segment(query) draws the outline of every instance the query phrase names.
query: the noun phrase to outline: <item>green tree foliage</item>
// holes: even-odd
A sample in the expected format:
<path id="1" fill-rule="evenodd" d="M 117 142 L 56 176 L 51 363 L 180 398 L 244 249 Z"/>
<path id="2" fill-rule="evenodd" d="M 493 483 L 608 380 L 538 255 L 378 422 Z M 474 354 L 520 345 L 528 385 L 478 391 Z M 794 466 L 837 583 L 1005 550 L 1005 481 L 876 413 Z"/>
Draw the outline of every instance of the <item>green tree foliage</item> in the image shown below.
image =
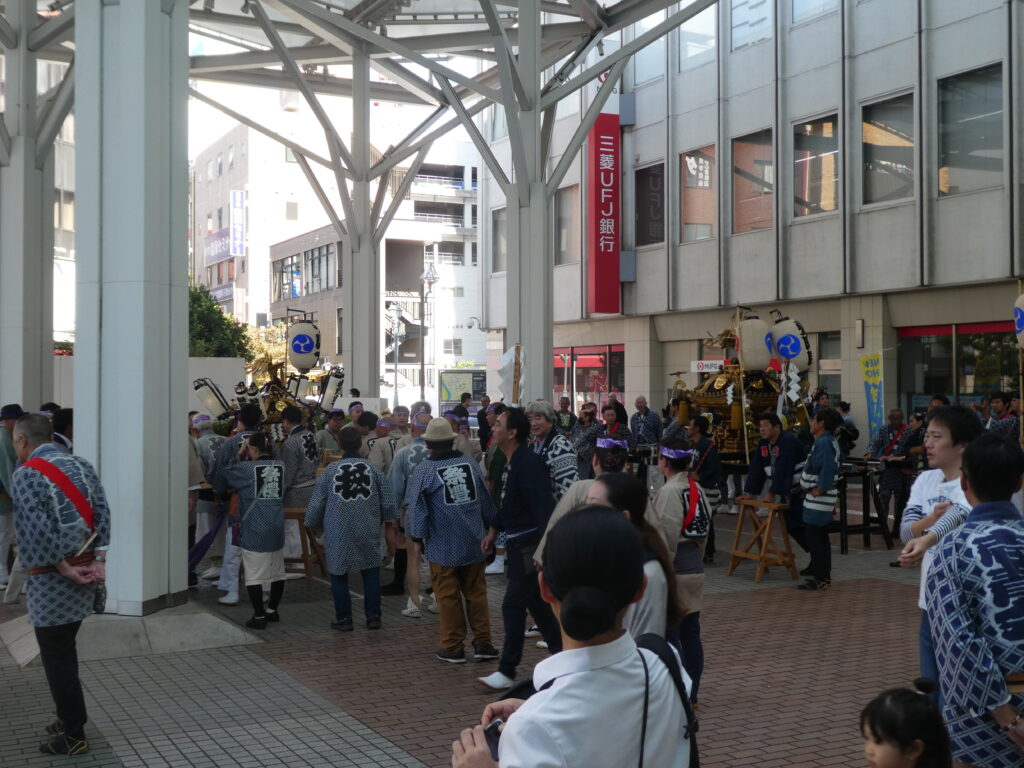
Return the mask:
<path id="1" fill-rule="evenodd" d="M 224 314 L 206 287 L 197 285 L 189 288 L 189 355 L 195 357 L 241 357 L 249 361 L 253 358 L 245 325 Z"/>

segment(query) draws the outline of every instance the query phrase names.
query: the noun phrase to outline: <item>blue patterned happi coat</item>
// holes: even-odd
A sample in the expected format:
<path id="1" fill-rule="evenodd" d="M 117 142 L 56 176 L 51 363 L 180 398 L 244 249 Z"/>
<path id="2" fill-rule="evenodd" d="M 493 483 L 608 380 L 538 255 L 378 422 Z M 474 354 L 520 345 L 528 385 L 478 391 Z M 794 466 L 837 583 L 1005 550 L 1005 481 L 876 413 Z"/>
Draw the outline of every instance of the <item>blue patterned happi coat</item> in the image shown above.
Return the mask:
<path id="1" fill-rule="evenodd" d="M 20 563 L 27 568 L 53 566 L 67 556 L 76 554 L 90 535 L 89 528 L 73 504 L 56 485 L 35 469 L 22 466 L 14 471 L 12 478 L 12 493 Z M 28 583 L 27 609 L 30 623 L 37 627 L 57 626 L 83 620 L 93 612 L 95 585 L 77 585 L 56 572 L 30 576 Z M 30 458 L 41 458 L 53 464 L 65 474 L 82 493 L 93 508 L 96 538 L 88 549 L 107 548 L 110 540 L 110 514 L 104 492 L 94 469 L 86 460 L 63 452 L 52 444 L 45 444 L 35 449 Z"/>
<path id="2" fill-rule="evenodd" d="M 339 575 L 380 567 L 382 563 L 382 524 L 398 517 L 395 499 L 391 486 L 381 472 L 367 460 L 354 454 L 347 454 L 341 460 L 331 463 L 317 480 L 307 508 L 304 524 L 315 529 L 323 529 L 325 554 L 329 573 Z"/>
<path id="3" fill-rule="evenodd" d="M 1020 768 L 1024 763 L 1024 756 L 1007 735 L 1002 734 L 989 712 L 1009 702 L 1018 712 L 1024 711 L 1024 695 L 1009 693 L 1005 676 L 1024 671 L 1024 519 L 1012 502 L 982 503 L 971 511 L 965 524 L 942 539 L 926 585 L 926 597 L 945 703 L 944 715 L 949 729 L 956 761 L 987 768 Z"/>

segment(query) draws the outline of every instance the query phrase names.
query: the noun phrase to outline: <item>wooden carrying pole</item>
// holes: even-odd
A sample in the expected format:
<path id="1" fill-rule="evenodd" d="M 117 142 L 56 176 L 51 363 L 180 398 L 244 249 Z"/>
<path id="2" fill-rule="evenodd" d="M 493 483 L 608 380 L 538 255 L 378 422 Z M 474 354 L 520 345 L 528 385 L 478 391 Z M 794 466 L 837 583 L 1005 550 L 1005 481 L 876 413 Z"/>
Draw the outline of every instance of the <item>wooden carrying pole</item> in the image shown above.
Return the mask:
<path id="1" fill-rule="evenodd" d="M 741 412 L 741 421 L 739 427 L 742 431 L 744 443 L 744 451 L 748 461 L 750 456 L 749 439 L 746 423 L 747 415 L 747 407 L 745 391 L 744 378 L 745 367 L 743 360 L 743 351 L 739 333 L 740 315 L 741 311 L 739 306 L 737 306 L 734 315 L 734 335 L 736 343 L 737 356 L 739 368 L 738 384 L 740 392 Z"/>

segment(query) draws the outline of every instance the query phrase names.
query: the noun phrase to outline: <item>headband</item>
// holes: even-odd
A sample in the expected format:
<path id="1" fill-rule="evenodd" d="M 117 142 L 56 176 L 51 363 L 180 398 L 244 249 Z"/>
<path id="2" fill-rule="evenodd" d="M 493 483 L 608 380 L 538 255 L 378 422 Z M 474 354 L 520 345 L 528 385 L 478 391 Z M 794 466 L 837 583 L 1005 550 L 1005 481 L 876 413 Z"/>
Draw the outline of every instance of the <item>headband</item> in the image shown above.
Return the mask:
<path id="1" fill-rule="evenodd" d="M 350 404 L 348 409 L 348 413 L 350 413 L 357 408 L 363 408 L 363 404 L 357 401 Z"/>
<path id="2" fill-rule="evenodd" d="M 375 426 L 382 427 L 393 427 L 398 426 L 394 422 L 386 420 L 378 420 L 377 425 Z"/>
<path id="3" fill-rule="evenodd" d="M 669 459 L 681 460 L 693 456 L 694 451 L 690 450 L 686 450 L 674 449 L 663 446 L 661 446 L 659 450 L 659 454 Z"/>
<path id="4" fill-rule="evenodd" d="M 328 418 L 336 416 L 344 416 L 346 412 L 340 408 L 332 408 L 329 413 Z"/>
<path id="5" fill-rule="evenodd" d="M 397 414 L 402 413 L 408 414 L 410 412 L 408 407 L 404 406 L 396 406 L 392 411 L 393 414 Z"/>
<path id="6" fill-rule="evenodd" d="M 596 441 L 596 447 L 601 449 L 610 450 L 617 448 L 621 448 L 628 451 L 628 443 L 624 441 L 603 437 L 599 437 Z"/>
<path id="7" fill-rule="evenodd" d="M 486 412 L 495 412 L 497 408 L 493 405 L 488 405 L 486 409 Z"/>
<path id="8" fill-rule="evenodd" d="M 454 411 L 448 410 L 450 411 L 445 411 L 442 415 L 443 418 L 449 418 L 457 421 L 460 417 Z"/>
<path id="9" fill-rule="evenodd" d="M 193 425 L 197 425 L 204 422 L 212 420 L 209 415 L 201 414 L 194 417 L 192 421 Z"/>

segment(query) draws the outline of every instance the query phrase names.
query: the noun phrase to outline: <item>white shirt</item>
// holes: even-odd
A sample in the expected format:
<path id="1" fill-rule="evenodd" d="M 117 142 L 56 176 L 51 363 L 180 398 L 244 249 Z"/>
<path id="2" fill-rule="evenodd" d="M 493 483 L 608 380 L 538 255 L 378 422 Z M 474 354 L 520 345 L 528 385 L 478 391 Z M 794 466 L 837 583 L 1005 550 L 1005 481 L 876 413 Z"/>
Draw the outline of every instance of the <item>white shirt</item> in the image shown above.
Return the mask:
<path id="1" fill-rule="evenodd" d="M 943 470 L 933 469 L 922 472 L 914 482 L 901 523 L 901 537 L 906 544 L 913 535 L 909 530 L 912 523 L 931 514 L 937 505 L 944 502 L 952 502 L 954 506 L 947 510 L 930 530 L 934 531 L 940 540 L 947 533 L 963 524 L 971 508 L 961 488 L 959 476 L 946 482 Z M 925 596 L 925 586 L 936 552 L 937 544 L 926 551 L 921 564 L 921 570 L 918 605 L 923 611 L 926 607 Z"/>
<path id="2" fill-rule="evenodd" d="M 654 633 L 662 637 L 666 635 L 667 619 L 668 586 L 664 570 L 659 560 L 655 558 L 644 563 L 644 572 L 647 579 L 647 586 L 640 601 L 629 606 L 624 617 L 623 626 L 632 637 L 638 638 L 647 633 Z"/>
<path id="3" fill-rule="evenodd" d="M 538 692 L 510 716 L 499 741 L 499 765 L 503 768 L 593 768 L 600 766 L 631 768 L 638 765 L 645 684 L 644 668 L 633 638 L 626 632 L 615 641 L 597 646 L 563 651 L 540 662 L 535 668 L 533 678 Z M 647 768 L 687 768 L 689 761 L 689 740 L 685 739 L 686 716 L 680 696 L 667 668 L 654 653 L 642 649 L 650 673 L 649 708 L 643 766 Z M 687 691 L 691 685 L 688 675 L 679 666 Z M 551 679 L 555 683 L 546 690 L 538 690 Z"/>

